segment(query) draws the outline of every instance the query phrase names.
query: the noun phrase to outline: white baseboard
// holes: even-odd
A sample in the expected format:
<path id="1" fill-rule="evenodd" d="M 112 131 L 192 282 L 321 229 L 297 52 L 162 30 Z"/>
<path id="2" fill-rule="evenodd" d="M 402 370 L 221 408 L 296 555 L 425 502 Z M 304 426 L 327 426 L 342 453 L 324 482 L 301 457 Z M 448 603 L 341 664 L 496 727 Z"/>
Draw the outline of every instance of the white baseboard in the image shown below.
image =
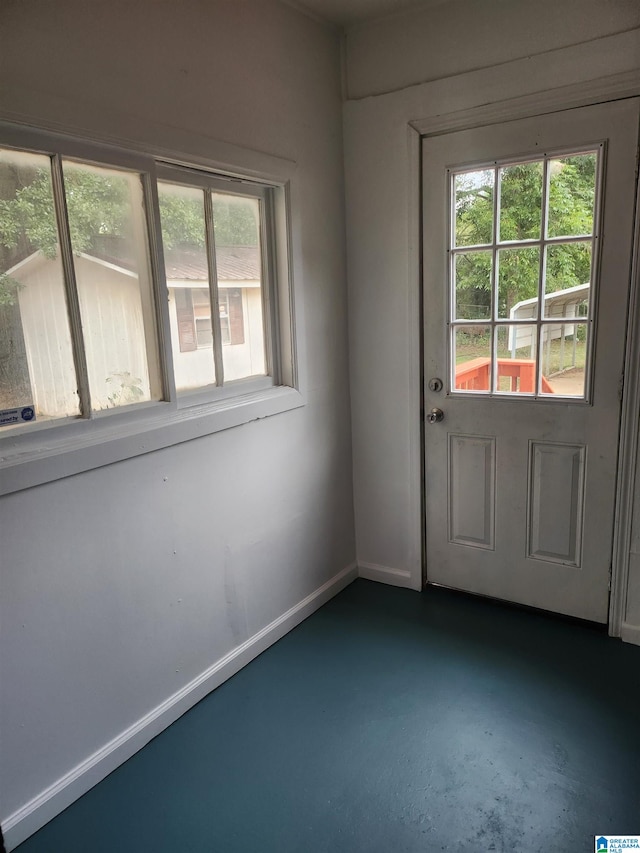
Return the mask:
<path id="1" fill-rule="evenodd" d="M 620 635 L 622 640 L 629 643 L 640 645 L 640 626 L 632 625 L 625 623 L 623 623 L 621 627 L 621 631 Z"/>
<path id="2" fill-rule="evenodd" d="M 231 651 L 189 683 L 70 771 L 2 822 L 7 850 L 12 850 L 132 756 L 199 701 L 300 623 L 358 577 L 358 568 L 355 563 L 340 572 L 323 585 L 242 644 Z"/>
<path id="3" fill-rule="evenodd" d="M 358 571 L 359 577 L 370 580 L 391 585 L 412 589 L 416 588 L 414 584 L 411 572 L 408 570 L 399 569 L 365 562 L 358 562 Z"/>

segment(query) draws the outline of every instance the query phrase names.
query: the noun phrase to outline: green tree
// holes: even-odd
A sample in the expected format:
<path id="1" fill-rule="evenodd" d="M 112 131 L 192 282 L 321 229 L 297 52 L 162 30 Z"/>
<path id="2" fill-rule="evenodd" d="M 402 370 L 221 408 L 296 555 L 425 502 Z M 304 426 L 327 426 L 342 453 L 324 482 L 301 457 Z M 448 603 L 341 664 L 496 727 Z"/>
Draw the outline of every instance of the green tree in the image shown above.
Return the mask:
<path id="1" fill-rule="evenodd" d="M 35 250 L 41 250 L 46 257 L 55 258 L 58 248 L 58 236 L 49 170 L 18 167 L 4 162 L 0 166 L 0 248 L 0 304 L 14 304 L 17 284 L 4 275 L 8 268 Z M 76 253 L 98 251 L 106 238 L 126 240 L 131 232 L 129 217 L 131 204 L 128 183 L 125 178 L 107 173 L 102 174 L 81 168 L 71 167 L 64 170 L 69 227 L 73 248 Z M 201 200 L 161 193 L 160 202 L 163 242 L 166 250 L 188 246 L 203 246 L 205 241 Z M 214 194 L 213 201 L 216 243 L 226 246 L 258 246 L 258 229 L 252 201 Z"/>
<path id="2" fill-rule="evenodd" d="M 554 160 L 550 162 L 548 234 L 553 237 L 591 234 L 594 212 L 596 157 L 592 153 Z M 542 163 L 536 162 L 508 166 L 501 171 L 498 225 L 501 241 L 519 241 L 539 238 L 542 218 Z M 456 177 L 455 228 L 457 246 L 483 245 L 491 242 L 494 225 L 494 198 L 493 171 L 464 173 Z M 538 248 L 503 249 L 499 251 L 498 299 L 500 316 L 508 317 L 510 310 L 517 302 L 537 296 L 541 260 Z M 490 314 L 492 252 L 476 250 L 458 255 L 456 265 L 456 294 L 459 316 L 471 319 L 489 318 Z M 590 278 L 591 258 L 590 243 L 560 244 L 549 249 L 546 267 L 546 292 L 552 292 L 588 282 Z"/>

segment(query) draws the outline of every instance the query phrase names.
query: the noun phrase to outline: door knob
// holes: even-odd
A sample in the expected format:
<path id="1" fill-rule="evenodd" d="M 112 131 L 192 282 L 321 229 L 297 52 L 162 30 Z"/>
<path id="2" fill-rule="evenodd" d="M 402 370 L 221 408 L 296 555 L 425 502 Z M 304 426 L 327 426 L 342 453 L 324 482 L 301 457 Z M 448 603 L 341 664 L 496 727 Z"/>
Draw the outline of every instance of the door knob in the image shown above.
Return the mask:
<path id="1" fill-rule="evenodd" d="M 441 422 L 444 418 L 444 412 L 440 408 L 434 407 L 427 415 L 427 422 L 430 424 Z"/>

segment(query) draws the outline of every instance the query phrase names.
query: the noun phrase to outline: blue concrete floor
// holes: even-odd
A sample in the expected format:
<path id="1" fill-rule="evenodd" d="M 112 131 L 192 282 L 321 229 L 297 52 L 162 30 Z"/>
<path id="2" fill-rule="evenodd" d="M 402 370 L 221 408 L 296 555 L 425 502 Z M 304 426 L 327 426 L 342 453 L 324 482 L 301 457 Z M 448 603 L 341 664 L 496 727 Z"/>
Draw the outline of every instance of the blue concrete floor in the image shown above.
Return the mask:
<path id="1" fill-rule="evenodd" d="M 420 594 L 359 580 L 207 698 L 18 849 L 20 853 L 298 853 L 388 853 L 506 851 L 592 851 L 594 834 L 640 833 L 640 649 L 608 638 L 601 630 L 436 589 Z"/>

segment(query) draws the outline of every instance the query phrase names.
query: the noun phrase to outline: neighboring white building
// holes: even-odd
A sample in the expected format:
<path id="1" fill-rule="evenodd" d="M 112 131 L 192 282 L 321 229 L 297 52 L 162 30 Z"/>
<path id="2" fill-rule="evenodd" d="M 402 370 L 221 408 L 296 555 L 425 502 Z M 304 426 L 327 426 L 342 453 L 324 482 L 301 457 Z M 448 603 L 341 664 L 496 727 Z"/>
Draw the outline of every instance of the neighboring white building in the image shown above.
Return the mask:
<path id="1" fill-rule="evenodd" d="M 82 253 L 74 257 L 86 348 L 89 380 L 94 408 L 108 408 L 114 405 L 114 395 L 130 393 L 132 388 L 146 400 L 150 395 L 143 313 L 137 273 L 129 269 L 126 261 Z M 8 271 L 7 275 L 21 283 L 18 298 L 30 380 L 34 398 L 24 403 L 34 403 L 39 417 L 72 415 L 78 412 L 70 337 L 59 333 L 68 326 L 60 290 L 63 286 L 59 259 L 48 259 L 40 252 L 35 252 Z M 217 252 L 218 287 L 225 376 L 226 381 L 265 373 L 259 248 L 255 247 L 218 247 Z M 181 251 L 168 254 L 166 266 L 172 346 L 175 378 L 178 389 L 198 388 L 211 381 L 213 374 L 212 327 L 207 268 L 203 253 Z"/>
<path id="2" fill-rule="evenodd" d="M 263 374 L 265 369 L 260 259 L 258 247 L 216 247 L 216 257 L 225 381 Z M 165 260 L 169 299 L 172 345 L 177 388 L 200 387 L 208 382 L 211 375 L 212 345 L 211 306 L 208 287 L 208 271 L 204 252 L 175 251 L 167 253 Z"/>
<path id="3" fill-rule="evenodd" d="M 576 367 L 576 324 L 569 321 L 578 319 L 585 323 L 587 319 L 590 282 L 546 294 L 544 298 L 544 318 L 558 318 L 558 324 L 543 326 L 541 347 L 549 347 L 552 340 L 561 339 L 562 352 L 559 371 Z M 512 358 L 516 357 L 517 350 L 528 347 L 533 358 L 536 340 L 536 330 L 535 321 L 538 309 L 538 296 L 518 302 L 510 310 L 510 319 L 532 319 L 533 326 L 513 326 L 509 327 L 508 345 Z M 566 364 L 564 358 L 564 343 L 568 338 L 571 343 L 571 351 L 570 362 Z"/>

